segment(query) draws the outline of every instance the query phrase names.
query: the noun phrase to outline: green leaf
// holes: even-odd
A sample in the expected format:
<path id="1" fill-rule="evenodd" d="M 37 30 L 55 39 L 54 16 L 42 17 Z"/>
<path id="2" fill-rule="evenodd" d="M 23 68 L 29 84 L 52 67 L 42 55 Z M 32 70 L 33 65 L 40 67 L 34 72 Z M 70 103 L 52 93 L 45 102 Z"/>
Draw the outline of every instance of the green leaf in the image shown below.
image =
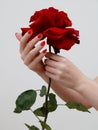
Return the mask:
<path id="1" fill-rule="evenodd" d="M 15 113 L 19 113 L 23 111 L 24 110 L 29 110 L 34 103 L 35 103 L 37 94 L 35 90 L 28 90 L 26 91 L 25 91 L 19 95 L 16 101 L 16 107 L 14 111 Z"/>
<path id="2" fill-rule="evenodd" d="M 45 108 L 43 107 L 41 107 L 33 111 L 36 116 L 40 116 L 45 117 Z"/>
<path id="3" fill-rule="evenodd" d="M 56 104 L 57 105 L 56 95 L 52 93 L 50 93 L 49 96 L 49 100 L 51 103 L 52 104 Z"/>
<path id="4" fill-rule="evenodd" d="M 88 112 L 88 110 L 85 106 L 80 103 L 77 103 L 73 101 L 70 101 L 65 104 L 68 108 L 72 109 L 76 109 L 80 111 L 87 112 L 91 113 L 90 112 L 89 110 Z"/>
<path id="5" fill-rule="evenodd" d="M 57 106 L 57 102 L 56 99 L 55 94 L 51 93 L 49 95 L 49 101 L 47 102 L 48 106 L 48 112 L 52 112 L 56 110 Z M 45 102 L 42 107 L 38 108 L 37 109 L 33 111 L 36 116 L 40 116 L 45 117 L 46 107 L 46 102 Z"/>
<path id="6" fill-rule="evenodd" d="M 41 90 L 40 91 L 40 95 L 42 98 L 45 94 L 46 95 L 47 90 L 46 87 L 47 86 L 42 86 Z"/>
<path id="7" fill-rule="evenodd" d="M 34 126 L 30 126 L 27 124 L 25 124 L 28 129 L 31 130 L 40 130 L 40 129 L 33 125 Z"/>
<path id="8" fill-rule="evenodd" d="M 40 121 L 42 127 L 43 127 L 47 130 L 52 130 L 50 126 L 44 122 L 42 121 Z"/>
<path id="9" fill-rule="evenodd" d="M 56 95 L 52 93 L 49 94 L 48 109 L 48 112 L 52 112 L 56 110 L 57 108 L 57 106 Z M 46 104 L 45 102 L 43 106 L 46 108 Z"/>
<path id="10" fill-rule="evenodd" d="M 17 106 L 14 110 L 15 113 L 21 113 L 22 112 L 21 108 Z"/>

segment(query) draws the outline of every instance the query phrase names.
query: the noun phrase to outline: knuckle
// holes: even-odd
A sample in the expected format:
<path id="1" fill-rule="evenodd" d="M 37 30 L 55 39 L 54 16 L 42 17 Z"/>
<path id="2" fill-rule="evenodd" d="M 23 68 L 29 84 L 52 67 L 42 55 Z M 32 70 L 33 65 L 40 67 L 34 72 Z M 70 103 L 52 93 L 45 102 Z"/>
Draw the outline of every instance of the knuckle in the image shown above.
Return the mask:
<path id="1" fill-rule="evenodd" d="M 63 71 L 59 71 L 59 73 L 57 77 L 58 77 L 58 80 L 61 80 L 63 76 Z"/>
<path id="2" fill-rule="evenodd" d="M 27 45 L 28 50 L 29 49 L 33 48 L 33 43 L 32 45 L 30 41 Z"/>
<path id="3" fill-rule="evenodd" d="M 32 57 L 33 53 L 33 50 L 31 50 L 28 55 L 30 57 Z"/>

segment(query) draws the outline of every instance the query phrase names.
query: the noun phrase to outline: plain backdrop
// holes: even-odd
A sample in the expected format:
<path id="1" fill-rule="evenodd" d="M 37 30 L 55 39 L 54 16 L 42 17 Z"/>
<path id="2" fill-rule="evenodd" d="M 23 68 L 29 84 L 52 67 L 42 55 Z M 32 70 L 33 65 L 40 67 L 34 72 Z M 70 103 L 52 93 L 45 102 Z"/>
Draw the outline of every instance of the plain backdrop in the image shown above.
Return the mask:
<path id="1" fill-rule="evenodd" d="M 33 124 L 38 125 L 38 121 L 36 119 L 30 111 L 21 113 L 22 114 L 17 114 L 13 113 L 15 106 L 15 101 L 18 95 L 22 92 L 28 89 L 37 89 L 46 84 L 44 81 L 33 72 L 28 69 L 23 63 L 20 57 L 19 50 L 19 43 L 15 36 L 15 32 L 21 32 L 20 27 L 27 27 L 29 23 L 29 19 L 32 14 L 37 10 L 38 10 L 52 6 L 61 10 L 67 12 L 70 18 L 73 22 L 73 28 L 80 30 L 80 39 L 81 43 L 72 47 L 71 51 L 61 51 L 61 55 L 65 56 L 71 60 L 75 64 L 88 76 L 93 79 L 98 75 L 98 18 L 98 0 L 0 0 L 0 130 L 24 130 L 28 129 L 24 125 L 24 123 Z M 98 130 L 98 112 L 93 108 L 90 109 L 91 113 L 92 114 L 80 112 L 75 110 L 71 110 L 66 107 L 59 107 L 56 112 L 52 113 L 49 117 L 48 122 L 52 128 L 54 130 Z M 63 104 L 63 102 L 58 96 L 58 102 Z M 36 106 L 36 107 L 41 103 L 40 100 Z"/>

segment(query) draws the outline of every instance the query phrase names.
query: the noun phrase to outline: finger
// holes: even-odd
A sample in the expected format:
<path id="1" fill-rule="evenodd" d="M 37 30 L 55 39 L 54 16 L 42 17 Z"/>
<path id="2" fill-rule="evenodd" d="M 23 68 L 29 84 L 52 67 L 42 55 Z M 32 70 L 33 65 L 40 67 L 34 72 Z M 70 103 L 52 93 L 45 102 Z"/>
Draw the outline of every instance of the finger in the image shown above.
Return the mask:
<path id="1" fill-rule="evenodd" d="M 47 53 L 45 57 L 53 60 L 58 62 L 62 60 L 63 58 L 64 57 L 51 53 Z"/>
<path id="2" fill-rule="evenodd" d="M 27 66 L 31 69 L 35 66 L 40 62 L 41 62 L 43 57 L 46 55 L 47 51 L 47 49 L 46 49 L 41 52 L 43 53 L 41 53 L 36 57 L 34 61 L 33 61 Z"/>
<path id="3" fill-rule="evenodd" d="M 26 45 L 30 39 L 31 36 L 33 32 L 31 28 L 30 30 L 23 35 L 20 41 L 20 52 L 21 54 L 24 49 Z"/>
<path id="4" fill-rule="evenodd" d="M 57 80 L 56 76 L 52 73 L 48 72 L 50 71 L 45 71 L 45 74 L 50 78 L 54 80 Z"/>
<path id="5" fill-rule="evenodd" d="M 45 49 L 38 55 L 40 56 L 36 57 L 35 62 L 38 63 L 39 63 L 46 54 L 47 53 L 47 49 Z"/>
<path id="6" fill-rule="evenodd" d="M 20 41 L 22 37 L 23 36 L 19 33 L 15 33 L 16 38 Z"/>
<path id="7" fill-rule="evenodd" d="M 45 59 L 44 63 L 49 66 L 54 67 L 52 68 L 56 68 L 60 65 L 57 64 L 60 64 L 56 61 L 49 59 Z"/>
<path id="8" fill-rule="evenodd" d="M 39 44 L 41 45 L 39 45 L 35 48 L 30 51 L 27 55 L 24 60 L 24 63 L 28 65 L 35 57 L 39 55 L 40 51 L 44 46 L 45 45 L 45 41 L 44 41 Z"/>
<path id="9" fill-rule="evenodd" d="M 33 48 L 35 48 L 35 44 L 38 43 L 39 39 L 40 41 L 43 36 L 44 35 L 40 34 L 35 37 L 30 41 L 29 42 L 24 49 L 22 53 L 22 57 L 26 56 L 32 49 Z M 42 48 L 45 44 L 45 42 L 41 42 L 41 46 Z M 41 48 L 40 47 L 40 49 L 41 49 Z"/>
<path id="10" fill-rule="evenodd" d="M 58 70 L 57 69 L 50 66 L 47 66 L 46 64 L 45 69 L 46 71 L 52 74 L 56 75 Z"/>

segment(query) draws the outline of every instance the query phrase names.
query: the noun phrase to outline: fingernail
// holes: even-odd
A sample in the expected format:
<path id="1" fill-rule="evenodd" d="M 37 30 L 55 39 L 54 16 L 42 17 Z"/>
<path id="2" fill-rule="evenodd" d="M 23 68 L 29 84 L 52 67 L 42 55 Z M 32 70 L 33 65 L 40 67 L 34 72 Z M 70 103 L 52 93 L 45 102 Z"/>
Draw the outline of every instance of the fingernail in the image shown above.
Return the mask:
<path id="1" fill-rule="evenodd" d="M 42 51 L 45 55 L 47 51 L 47 49 L 44 49 L 44 50 Z"/>
<path id="2" fill-rule="evenodd" d="M 41 32 L 39 35 L 38 33 L 38 37 L 40 40 L 43 36 Z"/>
<path id="3" fill-rule="evenodd" d="M 28 32 L 28 34 L 32 34 L 32 30 L 31 28 Z"/>
<path id="4" fill-rule="evenodd" d="M 46 45 L 45 44 L 45 41 L 44 41 L 39 44 L 42 46 Z"/>

